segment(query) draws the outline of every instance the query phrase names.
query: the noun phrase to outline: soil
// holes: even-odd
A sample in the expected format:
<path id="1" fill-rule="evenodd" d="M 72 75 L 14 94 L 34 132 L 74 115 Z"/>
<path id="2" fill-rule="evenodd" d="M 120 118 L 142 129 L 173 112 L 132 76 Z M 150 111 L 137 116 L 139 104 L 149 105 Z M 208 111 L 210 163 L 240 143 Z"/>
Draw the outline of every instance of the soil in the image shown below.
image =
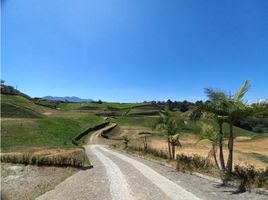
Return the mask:
<path id="1" fill-rule="evenodd" d="M 14 164 L 6 163 L 1 163 L 1 200 L 15 200 L 34 199 L 38 196 L 53 188 L 68 177 L 79 171 L 78 169 L 73 168 L 69 167 L 65 168 L 53 167 L 41 167 L 29 165 Z"/>

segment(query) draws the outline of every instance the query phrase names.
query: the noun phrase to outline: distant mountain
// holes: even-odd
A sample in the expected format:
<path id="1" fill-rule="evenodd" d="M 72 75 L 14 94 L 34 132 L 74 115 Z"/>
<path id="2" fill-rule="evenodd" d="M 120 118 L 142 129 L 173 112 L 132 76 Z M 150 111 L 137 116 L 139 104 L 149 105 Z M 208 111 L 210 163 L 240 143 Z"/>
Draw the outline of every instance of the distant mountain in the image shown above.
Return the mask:
<path id="1" fill-rule="evenodd" d="M 57 101 L 61 101 L 76 102 L 91 102 L 94 100 L 90 99 L 82 99 L 78 97 L 73 96 L 71 97 L 67 96 L 65 97 L 49 96 L 44 96 L 46 97 L 41 97 L 44 99 Z"/>

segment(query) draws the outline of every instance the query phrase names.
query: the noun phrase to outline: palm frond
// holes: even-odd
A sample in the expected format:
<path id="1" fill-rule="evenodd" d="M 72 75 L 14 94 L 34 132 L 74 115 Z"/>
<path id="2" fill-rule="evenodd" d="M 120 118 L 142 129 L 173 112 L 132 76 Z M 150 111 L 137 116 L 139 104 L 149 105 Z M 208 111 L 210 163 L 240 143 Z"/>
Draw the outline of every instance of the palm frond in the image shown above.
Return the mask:
<path id="1" fill-rule="evenodd" d="M 253 116 L 264 118 L 264 117 L 268 117 L 268 104 L 266 103 L 256 103 L 252 105 L 247 107 L 248 113 Z"/>
<path id="2" fill-rule="evenodd" d="M 222 102 L 227 100 L 228 98 L 226 94 L 224 92 L 215 90 L 211 88 L 205 88 L 204 91 L 205 89 L 205 93 L 209 99 L 213 104 L 218 104 Z"/>
<path id="3" fill-rule="evenodd" d="M 247 80 L 246 80 L 236 93 L 234 97 L 234 101 L 237 102 L 242 102 L 245 95 L 248 91 L 250 88 L 250 82 Z"/>

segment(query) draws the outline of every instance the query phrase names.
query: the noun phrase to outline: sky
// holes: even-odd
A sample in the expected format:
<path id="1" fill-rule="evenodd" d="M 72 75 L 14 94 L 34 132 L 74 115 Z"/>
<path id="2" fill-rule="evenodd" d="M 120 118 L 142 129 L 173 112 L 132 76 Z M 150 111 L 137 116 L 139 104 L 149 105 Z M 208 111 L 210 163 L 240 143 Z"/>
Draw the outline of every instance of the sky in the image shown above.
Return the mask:
<path id="1" fill-rule="evenodd" d="M 1 0 L 1 77 L 7 84 L 15 86 L 20 90 L 33 97 L 40 97 L 48 95 L 57 96 L 77 96 L 83 98 L 91 98 L 97 100 L 124 102 L 140 102 L 146 100 L 188 100 L 193 101 L 206 99 L 204 92 L 204 88 L 210 87 L 228 92 L 235 92 L 245 80 L 250 80 L 252 86 L 246 97 L 249 102 L 268 97 L 268 0 L 227 0 L 221 1 L 207 0 L 59 0 Z"/>

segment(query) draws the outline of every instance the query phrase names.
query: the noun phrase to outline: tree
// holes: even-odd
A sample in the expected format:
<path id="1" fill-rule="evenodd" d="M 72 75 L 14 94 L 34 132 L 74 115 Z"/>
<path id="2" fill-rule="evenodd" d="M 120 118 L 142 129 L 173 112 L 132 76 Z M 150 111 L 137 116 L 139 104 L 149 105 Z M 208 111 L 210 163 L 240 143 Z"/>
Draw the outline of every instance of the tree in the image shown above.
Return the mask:
<path id="1" fill-rule="evenodd" d="M 172 110 L 173 109 L 172 104 L 173 103 L 169 98 L 166 103 L 167 103 L 167 106 L 168 110 Z"/>
<path id="2" fill-rule="evenodd" d="M 228 155 L 226 167 L 226 171 L 229 175 L 230 174 L 232 173 L 233 165 L 233 155 L 234 137 L 233 128 L 234 124 L 238 122 L 242 118 L 244 118 L 249 115 L 250 112 L 247 111 L 249 111 L 245 103 L 244 102 L 244 98 L 245 94 L 249 91 L 250 85 L 249 81 L 245 81 L 238 91 L 235 93 L 234 97 L 230 96 L 229 97 L 227 103 L 226 101 L 227 106 L 228 118 L 229 126 L 229 130 L 228 149 Z"/>
<path id="3" fill-rule="evenodd" d="M 208 113 L 208 117 L 212 118 L 213 119 L 217 122 L 218 126 L 217 140 L 216 145 L 220 146 L 219 147 L 219 160 L 220 162 L 219 167 L 224 173 L 225 169 L 225 164 L 223 152 L 223 126 L 224 122 L 227 122 L 227 118 L 226 105 L 223 100 L 226 96 L 223 92 L 219 91 L 214 91 L 216 90 L 205 88 L 205 92 L 209 99 L 205 104 L 200 104 L 192 110 L 191 117 L 192 120 L 196 120 L 201 118 L 204 113 Z"/>
<path id="4" fill-rule="evenodd" d="M 175 159 L 175 147 L 180 146 L 181 146 L 179 139 L 181 129 L 183 128 L 184 122 L 176 113 L 173 113 L 169 111 L 163 111 L 159 120 L 153 127 L 155 129 L 162 131 L 166 134 L 167 138 L 168 148 L 169 158 L 173 160 Z"/>
<path id="5" fill-rule="evenodd" d="M 211 113 L 213 117 L 217 122 L 219 127 L 218 138 L 217 136 L 219 148 L 220 167 L 222 171 L 230 175 L 232 171 L 233 161 L 233 157 L 234 135 L 233 128 L 234 124 L 238 122 L 238 121 L 252 113 L 252 108 L 249 108 L 244 102 L 244 97 L 250 87 L 249 81 L 245 81 L 238 91 L 233 95 L 228 96 L 224 92 L 218 91 L 211 89 L 205 89 L 205 92 L 209 99 L 209 102 L 204 105 L 199 106 L 193 113 L 193 118 L 199 118 L 203 111 Z M 228 146 L 228 156 L 226 166 L 225 163 L 223 153 L 223 125 L 226 121 L 229 125 Z"/>
<path id="6" fill-rule="evenodd" d="M 211 142 L 212 146 L 212 147 L 208 154 L 208 159 L 212 154 L 215 163 L 218 169 L 221 169 L 220 165 L 219 165 L 216 153 L 217 153 L 217 146 L 219 139 L 218 141 L 219 133 L 214 126 L 204 123 L 202 123 L 202 132 L 199 141 L 197 143 L 204 140 L 209 140 Z"/>

